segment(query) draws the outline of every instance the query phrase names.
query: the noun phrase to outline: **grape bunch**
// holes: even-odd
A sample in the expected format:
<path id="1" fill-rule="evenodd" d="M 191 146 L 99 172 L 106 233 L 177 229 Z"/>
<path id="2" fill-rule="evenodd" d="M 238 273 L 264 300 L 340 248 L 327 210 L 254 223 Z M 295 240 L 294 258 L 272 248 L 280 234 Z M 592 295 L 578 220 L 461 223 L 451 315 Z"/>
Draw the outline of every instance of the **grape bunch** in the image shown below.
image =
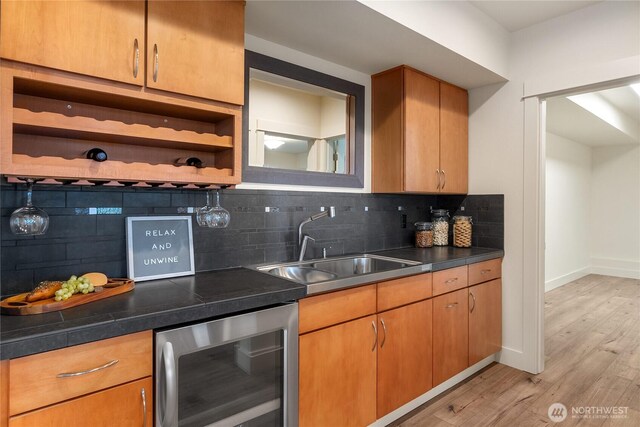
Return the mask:
<path id="1" fill-rule="evenodd" d="M 55 292 L 55 301 L 61 301 L 66 300 L 74 294 L 78 293 L 87 294 L 94 291 L 94 287 L 88 278 L 83 277 L 79 277 L 72 275 L 67 281 L 63 282 L 61 288 Z"/>

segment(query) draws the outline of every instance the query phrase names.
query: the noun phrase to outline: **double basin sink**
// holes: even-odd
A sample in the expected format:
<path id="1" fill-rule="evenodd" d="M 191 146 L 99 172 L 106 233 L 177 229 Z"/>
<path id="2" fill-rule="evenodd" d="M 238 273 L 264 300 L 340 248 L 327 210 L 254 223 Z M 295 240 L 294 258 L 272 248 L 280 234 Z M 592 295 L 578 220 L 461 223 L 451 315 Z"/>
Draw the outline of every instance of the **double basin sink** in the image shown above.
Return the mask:
<path id="1" fill-rule="evenodd" d="M 307 286 L 307 293 L 310 294 L 354 286 L 361 284 L 383 280 L 430 271 L 431 265 L 413 261 L 370 254 L 357 255 L 293 262 L 264 265 L 253 267 L 258 271 L 293 281 Z"/>

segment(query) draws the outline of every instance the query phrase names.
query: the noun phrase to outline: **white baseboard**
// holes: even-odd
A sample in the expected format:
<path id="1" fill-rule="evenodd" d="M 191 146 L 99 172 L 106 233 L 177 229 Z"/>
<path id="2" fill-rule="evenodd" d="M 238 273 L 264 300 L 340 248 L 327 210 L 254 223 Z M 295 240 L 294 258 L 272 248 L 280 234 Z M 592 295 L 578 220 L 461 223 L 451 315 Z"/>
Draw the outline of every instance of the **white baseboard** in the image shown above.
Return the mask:
<path id="1" fill-rule="evenodd" d="M 571 282 L 579 279 L 587 275 L 592 273 L 592 267 L 587 266 L 569 273 L 550 280 L 545 282 L 545 292 L 552 290 Z"/>
<path id="2" fill-rule="evenodd" d="M 640 279 L 640 262 L 627 260 L 603 258 L 592 258 L 591 261 L 592 266 L 591 269 L 591 273 L 625 278 Z"/>
<path id="3" fill-rule="evenodd" d="M 383 427 L 398 419 L 412 411 L 460 382 L 484 368 L 496 360 L 496 355 L 491 355 L 446 381 L 442 383 L 415 399 L 372 423 L 369 427 Z"/>

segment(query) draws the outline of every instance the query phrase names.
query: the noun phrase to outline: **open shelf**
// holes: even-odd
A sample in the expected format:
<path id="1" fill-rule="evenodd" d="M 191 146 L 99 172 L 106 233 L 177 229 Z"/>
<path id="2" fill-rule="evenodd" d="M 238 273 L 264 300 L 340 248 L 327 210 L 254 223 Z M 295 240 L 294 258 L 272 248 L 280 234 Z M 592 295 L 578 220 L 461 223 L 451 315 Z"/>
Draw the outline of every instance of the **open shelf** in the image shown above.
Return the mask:
<path id="1" fill-rule="evenodd" d="M 0 126 L 2 174 L 15 177 L 37 177 L 65 180 L 104 182 L 119 181 L 159 184 L 233 185 L 240 182 L 241 108 L 182 96 L 172 96 L 145 92 L 145 89 L 113 84 L 92 78 L 16 64 L 3 60 L 0 84 L 2 99 Z M 102 162 L 87 159 L 87 151 L 97 147 L 107 153 L 108 159 Z M 205 167 L 177 166 L 177 159 L 195 157 L 202 161 Z"/>

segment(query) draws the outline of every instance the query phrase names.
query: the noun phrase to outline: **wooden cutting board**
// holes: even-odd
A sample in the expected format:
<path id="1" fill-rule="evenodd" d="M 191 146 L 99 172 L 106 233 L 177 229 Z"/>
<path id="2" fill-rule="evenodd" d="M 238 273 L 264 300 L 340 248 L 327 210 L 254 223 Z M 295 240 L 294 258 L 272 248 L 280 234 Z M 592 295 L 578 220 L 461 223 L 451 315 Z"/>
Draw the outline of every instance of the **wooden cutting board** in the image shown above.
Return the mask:
<path id="1" fill-rule="evenodd" d="M 94 292 L 86 294 L 75 294 L 66 300 L 60 301 L 56 301 L 52 298 L 31 302 L 26 302 L 25 299 L 28 293 L 19 294 L 8 298 L 0 302 L 0 313 L 7 315 L 26 315 L 39 314 L 62 310 L 106 298 L 131 291 L 135 287 L 135 282 L 130 279 L 116 279 L 108 279 L 107 284 L 101 287 L 96 287 Z"/>

